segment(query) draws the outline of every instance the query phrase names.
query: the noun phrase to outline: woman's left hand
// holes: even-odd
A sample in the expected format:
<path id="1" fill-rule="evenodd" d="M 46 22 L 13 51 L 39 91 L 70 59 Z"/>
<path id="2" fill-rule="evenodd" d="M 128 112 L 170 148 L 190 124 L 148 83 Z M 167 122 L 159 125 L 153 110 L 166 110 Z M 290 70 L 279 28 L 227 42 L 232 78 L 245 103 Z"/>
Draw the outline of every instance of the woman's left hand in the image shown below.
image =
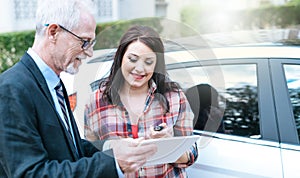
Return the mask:
<path id="1" fill-rule="evenodd" d="M 155 131 L 154 128 L 154 126 L 151 126 L 150 129 L 149 138 L 153 139 L 156 138 L 160 138 L 173 137 L 174 133 L 173 131 L 173 127 L 168 127 L 166 123 L 161 123 L 163 124 L 158 125 L 164 128 L 163 129 L 159 131 Z"/>

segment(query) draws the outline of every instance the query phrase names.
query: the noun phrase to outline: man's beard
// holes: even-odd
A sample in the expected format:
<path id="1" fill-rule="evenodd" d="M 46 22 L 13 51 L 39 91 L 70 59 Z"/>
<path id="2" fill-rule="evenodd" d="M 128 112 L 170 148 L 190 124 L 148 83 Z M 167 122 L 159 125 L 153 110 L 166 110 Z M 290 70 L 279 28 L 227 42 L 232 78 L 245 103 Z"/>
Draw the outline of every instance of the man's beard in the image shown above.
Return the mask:
<path id="1" fill-rule="evenodd" d="M 66 72 L 73 75 L 77 73 L 78 73 L 79 70 L 79 66 L 75 67 L 74 65 L 76 64 L 73 62 L 69 64 L 65 70 L 65 72 Z"/>

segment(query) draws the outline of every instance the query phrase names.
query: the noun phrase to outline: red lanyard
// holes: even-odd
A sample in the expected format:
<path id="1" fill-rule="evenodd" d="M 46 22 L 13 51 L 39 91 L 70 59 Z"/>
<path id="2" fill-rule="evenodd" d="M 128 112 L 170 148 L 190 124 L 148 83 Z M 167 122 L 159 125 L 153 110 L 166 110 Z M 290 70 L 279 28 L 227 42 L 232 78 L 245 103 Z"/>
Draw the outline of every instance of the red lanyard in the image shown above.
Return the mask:
<path id="1" fill-rule="evenodd" d="M 131 125 L 132 134 L 134 139 L 138 138 L 138 125 Z"/>

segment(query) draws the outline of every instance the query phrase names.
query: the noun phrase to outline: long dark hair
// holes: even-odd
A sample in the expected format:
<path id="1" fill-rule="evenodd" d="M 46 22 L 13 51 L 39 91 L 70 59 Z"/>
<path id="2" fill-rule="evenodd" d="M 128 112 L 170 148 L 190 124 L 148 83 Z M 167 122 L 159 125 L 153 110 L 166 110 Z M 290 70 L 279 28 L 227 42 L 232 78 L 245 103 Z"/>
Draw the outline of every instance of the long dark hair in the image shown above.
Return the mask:
<path id="1" fill-rule="evenodd" d="M 125 53 L 129 44 L 138 40 L 150 48 L 154 52 L 156 53 L 157 60 L 153 75 L 149 82 L 152 80 L 156 83 L 157 87 L 155 93 L 160 102 L 164 107 L 166 112 L 170 111 L 169 110 L 169 103 L 165 97 L 165 93 L 171 91 L 178 91 L 180 87 L 177 83 L 170 81 L 167 76 L 164 54 L 164 47 L 163 43 L 158 34 L 155 30 L 150 27 L 146 26 L 135 25 L 128 29 L 126 33 L 122 37 L 119 44 L 118 48 L 116 52 L 110 73 L 107 79 L 100 83 L 100 87 L 105 86 L 104 94 L 102 98 L 112 104 L 120 101 L 119 95 L 118 93 L 122 86 L 124 82 L 124 78 L 120 69 L 121 67 L 123 56 Z M 150 83 L 147 84 L 150 85 Z"/>

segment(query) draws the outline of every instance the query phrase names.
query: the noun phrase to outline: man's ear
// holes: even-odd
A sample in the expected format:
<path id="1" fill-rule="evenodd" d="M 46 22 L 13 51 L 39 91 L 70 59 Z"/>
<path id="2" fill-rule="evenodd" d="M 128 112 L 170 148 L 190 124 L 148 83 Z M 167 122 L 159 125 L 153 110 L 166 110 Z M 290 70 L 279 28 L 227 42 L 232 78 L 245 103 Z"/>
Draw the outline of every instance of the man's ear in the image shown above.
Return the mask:
<path id="1" fill-rule="evenodd" d="M 59 31 L 59 26 L 56 24 L 50 24 L 47 29 L 47 35 L 50 40 L 54 40 L 55 42 L 56 38 L 56 37 Z"/>

